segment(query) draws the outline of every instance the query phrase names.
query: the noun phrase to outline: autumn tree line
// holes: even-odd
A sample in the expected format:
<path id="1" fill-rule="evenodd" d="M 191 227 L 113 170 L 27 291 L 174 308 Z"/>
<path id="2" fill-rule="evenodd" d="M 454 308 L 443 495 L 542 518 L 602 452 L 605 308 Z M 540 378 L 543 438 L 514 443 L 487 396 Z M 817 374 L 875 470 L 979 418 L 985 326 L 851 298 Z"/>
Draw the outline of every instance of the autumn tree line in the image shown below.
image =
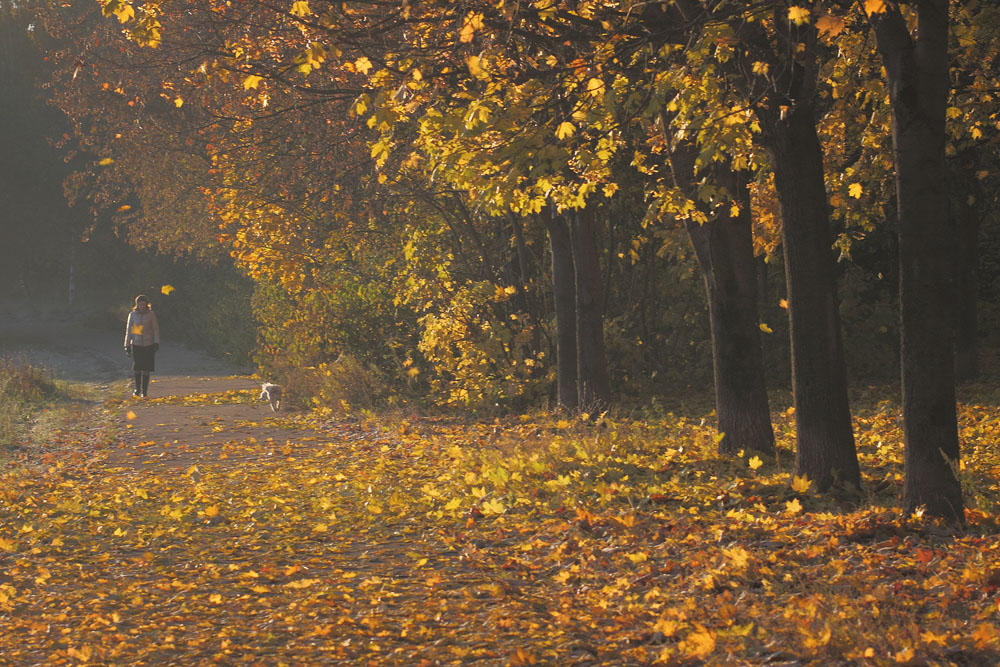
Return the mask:
<path id="1" fill-rule="evenodd" d="M 900 373 L 906 458 L 905 509 L 962 520 L 955 386 L 977 374 L 977 268 L 992 270 L 992 250 L 980 244 L 996 215 L 1000 11 L 991 2 L 860 0 L 671 0 L 660 3 L 579 0 L 407 2 L 89 0 L 62 4 L 36 0 L 29 11 L 44 31 L 51 75 L 46 90 L 71 127 L 57 143 L 78 166 L 65 182 L 69 199 L 97 224 L 118 229 L 136 246 L 207 262 L 232 262 L 253 281 L 258 364 L 272 376 L 296 378 L 321 400 L 335 400 L 350 388 L 377 402 L 389 387 L 407 386 L 439 403 L 513 408 L 546 403 L 592 414 L 669 379 L 697 382 L 697 363 L 710 359 L 722 453 L 774 452 L 767 386 L 788 369 L 796 421 L 796 471 L 823 489 L 861 487 L 848 396 L 848 360 L 862 352 Z"/>

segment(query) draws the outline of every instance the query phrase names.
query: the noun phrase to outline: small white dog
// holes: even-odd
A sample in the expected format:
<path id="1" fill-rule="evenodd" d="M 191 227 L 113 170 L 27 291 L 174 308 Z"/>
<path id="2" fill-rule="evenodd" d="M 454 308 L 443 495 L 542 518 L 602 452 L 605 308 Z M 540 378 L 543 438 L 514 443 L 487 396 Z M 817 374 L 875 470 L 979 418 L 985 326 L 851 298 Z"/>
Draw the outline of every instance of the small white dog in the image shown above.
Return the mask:
<path id="1" fill-rule="evenodd" d="M 269 382 L 266 382 L 261 385 L 262 390 L 258 400 L 267 400 L 272 410 L 276 412 L 280 409 L 282 390 L 280 386 Z"/>

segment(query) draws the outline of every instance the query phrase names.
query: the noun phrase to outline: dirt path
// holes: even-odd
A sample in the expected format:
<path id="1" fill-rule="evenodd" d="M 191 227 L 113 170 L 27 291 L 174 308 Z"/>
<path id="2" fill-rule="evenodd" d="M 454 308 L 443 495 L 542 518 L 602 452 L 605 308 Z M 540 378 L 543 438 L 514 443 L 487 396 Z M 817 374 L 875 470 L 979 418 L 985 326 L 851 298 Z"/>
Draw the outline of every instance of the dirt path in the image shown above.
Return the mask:
<path id="1" fill-rule="evenodd" d="M 248 376 L 225 376 L 203 377 L 169 375 L 153 377 L 148 399 L 128 399 L 120 405 L 121 436 L 109 455 L 109 465 L 130 468 L 157 466 L 179 467 L 202 466 L 226 466 L 253 458 L 279 456 L 305 447 L 317 440 L 315 432 L 289 426 L 289 412 L 271 412 L 267 404 L 257 401 L 260 385 Z"/>

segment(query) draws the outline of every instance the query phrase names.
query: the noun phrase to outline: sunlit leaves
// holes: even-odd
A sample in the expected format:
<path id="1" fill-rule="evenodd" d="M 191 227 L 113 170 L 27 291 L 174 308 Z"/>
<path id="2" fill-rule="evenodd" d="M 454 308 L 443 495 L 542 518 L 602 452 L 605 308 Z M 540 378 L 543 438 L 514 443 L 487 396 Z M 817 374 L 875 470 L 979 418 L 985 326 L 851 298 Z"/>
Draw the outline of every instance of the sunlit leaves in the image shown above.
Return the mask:
<path id="1" fill-rule="evenodd" d="M 557 128 L 555 132 L 556 137 L 560 139 L 565 139 L 572 136 L 576 133 L 576 128 L 574 124 L 568 121 L 562 121 Z"/>
<path id="2" fill-rule="evenodd" d="M 368 74 L 371 69 L 372 69 L 373 65 L 367 56 L 362 56 L 354 61 L 354 66 L 358 72 L 364 74 Z"/>
<path id="3" fill-rule="evenodd" d="M 846 26 L 846 21 L 841 17 L 828 13 L 821 16 L 816 22 L 816 26 L 821 36 L 831 37 L 835 37 L 841 33 Z"/>
<path id="4" fill-rule="evenodd" d="M 262 77 L 255 75 L 248 75 L 243 81 L 243 89 L 246 90 L 257 89 L 260 83 L 263 79 Z"/>
<path id="5" fill-rule="evenodd" d="M 305 18 L 311 15 L 312 13 L 307 0 L 296 0 L 292 5 L 290 12 L 291 14 L 300 18 Z"/>
<path id="6" fill-rule="evenodd" d="M 865 12 L 869 15 L 884 13 L 887 10 L 885 0 L 865 0 L 864 5 Z"/>
<path id="7" fill-rule="evenodd" d="M 472 12 L 465 17 L 462 25 L 459 36 L 460 41 L 464 43 L 471 42 L 475 35 L 476 31 L 483 29 L 483 13 Z"/>
<path id="8" fill-rule="evenodd" d="M 796 5 L 794 5 L 788 8 L 788 19 L 796 25 L 802 25 L 808 23 L 810 19 L 810 9 Z"/>

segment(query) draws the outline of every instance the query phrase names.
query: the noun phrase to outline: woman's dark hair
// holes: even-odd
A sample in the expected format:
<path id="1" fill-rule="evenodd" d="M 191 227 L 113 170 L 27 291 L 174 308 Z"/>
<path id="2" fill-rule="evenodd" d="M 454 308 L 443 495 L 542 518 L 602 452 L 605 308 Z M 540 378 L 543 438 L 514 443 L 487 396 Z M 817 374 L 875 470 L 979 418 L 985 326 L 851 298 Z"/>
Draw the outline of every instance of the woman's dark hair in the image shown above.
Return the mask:
<path id="1" fill-rule="evenodd" d="M 149 297 L 143 294 L 139 294 L 135 299 L 135 304 L 137 307 L 140 303 L 144 302 L 148 304 L 150 303 Z"/>

